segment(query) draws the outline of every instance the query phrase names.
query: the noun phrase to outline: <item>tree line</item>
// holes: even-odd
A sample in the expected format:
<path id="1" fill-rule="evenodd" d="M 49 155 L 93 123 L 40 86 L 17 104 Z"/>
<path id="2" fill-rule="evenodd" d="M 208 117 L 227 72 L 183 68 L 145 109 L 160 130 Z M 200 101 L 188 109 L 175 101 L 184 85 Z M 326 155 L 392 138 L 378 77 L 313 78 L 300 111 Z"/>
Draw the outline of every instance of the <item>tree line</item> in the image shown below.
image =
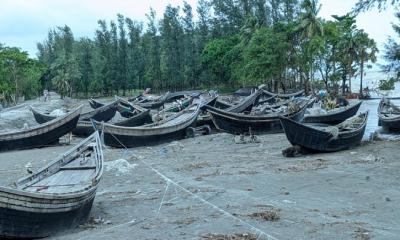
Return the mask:
<path id="1" fill-rule="evenodd" d="M 49 31 L 46 39 L 37 45 L 40 71 L 35 83 L 42 89 L 54 89 L 64 96 L 78 96 L 125 94 L 134 89 L 151 88 L 155 91 L 159 91 L 203 88 L 232 89 L 244 86 L 265 84 L 273 91 L 281 90 L 286 91 L 303 88 L 307 91 L 317 88 L 347 92 L 356 77 L 363 76 L 365 71 L 376 58 L 377 49 L 375 41 L 356 25 L 355 17 L 357 13 L 369 9 L 376 4 L 380 7 L 384 6 L 386 0 L 360 0 L 353 11 L 344 16 L 334 16 L 334 20 L 325 20 L 318 16 L 320 5 L 317 0 L 199 0 L 195 10 L 185 1 L 182 7 L 168 5 L 161 16 L 151 9 L 144 23 L 119 14 L 111 21 L 99 20 L 94 38 L 75 38 L 72 29 L 68 26 L 57 27 Z M 386 55 L 390 59 L 390 47 L 399 49 L 389 42 Z M 397 70 L 393 66 L 389 70 Z"/>
<path id="2" fill-rule="evenodd" d="M 40 63 L 37 59 L 30 58 L 27 52 L 22 51 L 18 48 L 14 47 L 8 47 L 0 43 L 0 104 L 16 104 L 21 97 L 30 98 L 38 95 L 42 88 L 40 80 L 45 71 L 45 66 Z"/>

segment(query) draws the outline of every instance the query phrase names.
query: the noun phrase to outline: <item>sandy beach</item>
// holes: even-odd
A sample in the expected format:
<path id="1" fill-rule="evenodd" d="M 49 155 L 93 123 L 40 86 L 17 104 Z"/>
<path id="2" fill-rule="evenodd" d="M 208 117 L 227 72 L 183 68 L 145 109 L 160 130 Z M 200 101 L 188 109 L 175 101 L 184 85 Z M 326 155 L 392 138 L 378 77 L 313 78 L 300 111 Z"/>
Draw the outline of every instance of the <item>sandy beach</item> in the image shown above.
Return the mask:
<path id="1" fill-rule="evenodd" d="M 105 170 L 88 223 L 48 239 L 260 239 L 393 239 L 400 234 L 400 212 L 397 205 L 400 200 L 399 180 L 398 141 L 384 141 L 364 142 L 356 148 L 335 153 L 306 155 L 294 158 L 284 158 L 281 151 L 290 146 L 284 134 L 258 135 L 258 141 L 237 144 L 233 136 L 224 132 L 176 141 L 155 146 L 130 149 L 119 149 L 105 148 Z M 74 137 L 70 144 L 63 138 L 60 145 L 37 149 L 0 153 L 1 185 L 8 185 L 27 174 L 26 168 L 37 169 L 64 152 L 83 139 Z M 27 108 L 27 104 L 51 111 L 62 106 L 66 103 L 54 97 L 51 103 L 43 103 L 37 100 L 1 112 L 1 128 L 19 127 L 24 121 L 34 125 L 34 121 Z M 74 99 L 73 104 L 79 103 Z"/>

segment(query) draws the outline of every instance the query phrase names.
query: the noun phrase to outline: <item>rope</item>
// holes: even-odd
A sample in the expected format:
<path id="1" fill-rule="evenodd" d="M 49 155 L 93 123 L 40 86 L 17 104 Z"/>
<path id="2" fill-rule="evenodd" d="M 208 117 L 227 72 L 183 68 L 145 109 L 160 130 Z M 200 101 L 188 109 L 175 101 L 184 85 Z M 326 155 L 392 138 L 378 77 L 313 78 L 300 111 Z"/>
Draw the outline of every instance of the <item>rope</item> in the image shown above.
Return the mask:
<path id="1" fill-rule="evenodd" d="M 255 231 L 259 236 L 258 238 L 262 236 L 268 237 L 266 238 L 269 239 L 276 240 L 278 239 L 274 237 L 249 223 L 234 215 L 227 211 L 208 201 L 194 193 L 189 190 L 178 183 L 169 178 L 165 175 L 146 162 L 139 158 L 138 159 L 139 161 L 154 172 L 164 180 L 167 184 L 158 212 L 158 214 L 161 209 L 161 208 L 165 195 L 170 184 L 172 184 L 176 187 L 180 189 L 194 198 L 198 200 L 204 204 L 209 206 L 224 214 L 229 217 L 238 221 L 244 225 L 248 226 L 251 230 Z M 126 151 L 130 151 L 129 150 L 124 144 L 120 142 L 118 138 L 111 133 L 108 133 L 115 139 L 124 147 Z"/>

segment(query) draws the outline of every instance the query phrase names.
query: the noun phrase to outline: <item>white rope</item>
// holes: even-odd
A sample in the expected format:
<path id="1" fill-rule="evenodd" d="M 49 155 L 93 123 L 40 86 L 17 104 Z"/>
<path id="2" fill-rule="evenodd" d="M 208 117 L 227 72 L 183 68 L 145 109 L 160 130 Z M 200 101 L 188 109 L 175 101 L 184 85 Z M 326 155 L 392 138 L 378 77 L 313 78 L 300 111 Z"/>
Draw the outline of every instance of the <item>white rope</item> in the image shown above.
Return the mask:
<path id="1" fill-rule="evenodd" d="M 232 218 L 247 226 L 252 230 L 259 234 L 259 237 L 263 235 L 269 239 L 273 240 L 277 240 L 278 239 L 247 222 L 234 215 L 227 211 L 208 201 L 187 189 L 171 179 L 166 176 L 149 164 L 142 160 L 143 159 L 138 158 L 139 161 L 143 164 L 149 168 L 163 179 L 167 183 L 167 187 L 164 193 L 164 197 L 168 188 L 169 184 L 172 184 L 201 202 Z M 129 151 L 126 146 L 119 141 L 113 134 L 109 133 L 112 136 L 127 150 Z M 159 212 L 161 208 L 161 204 L 160 206 L 159 210 Z"/>
<path id="2" fill-rule="evenodd" d="M 168 190 L 170 184 L 169 183 L 168 181 L 162 198 L 160 204 L 159 208 L 157 212 L 157 214 L 158 216 L 160 212 L 163 205 L 166 194 Z"/>

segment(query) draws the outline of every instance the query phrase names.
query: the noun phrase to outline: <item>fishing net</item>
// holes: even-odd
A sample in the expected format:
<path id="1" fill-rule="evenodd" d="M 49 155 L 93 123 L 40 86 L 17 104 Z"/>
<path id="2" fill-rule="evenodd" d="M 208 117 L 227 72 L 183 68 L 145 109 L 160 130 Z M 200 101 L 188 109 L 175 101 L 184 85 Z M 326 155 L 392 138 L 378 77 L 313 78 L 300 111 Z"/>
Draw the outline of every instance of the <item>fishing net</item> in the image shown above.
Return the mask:
<path id="1" fill-rule="evenodd" d="M 330 133 L 332 135 L 331 139 L 337 139 L 339 135 L 339 131 L 340 132 L 338 127 L 336 126 L 330 126 L 326 128 L 326 132 Z"/>
<path id="2" fill-rule="evenodd" d="M 364 123 L 364 119 L 362 115 L 358 115 L 350 118 L 335 126 L 332 126 L 326 127 L 325 131 L 331 134 L 332 135 L 331 139 L 337 139 L 339 135 L 340 131 L 347 130 L 353 130 L 357 129 Z"/>

